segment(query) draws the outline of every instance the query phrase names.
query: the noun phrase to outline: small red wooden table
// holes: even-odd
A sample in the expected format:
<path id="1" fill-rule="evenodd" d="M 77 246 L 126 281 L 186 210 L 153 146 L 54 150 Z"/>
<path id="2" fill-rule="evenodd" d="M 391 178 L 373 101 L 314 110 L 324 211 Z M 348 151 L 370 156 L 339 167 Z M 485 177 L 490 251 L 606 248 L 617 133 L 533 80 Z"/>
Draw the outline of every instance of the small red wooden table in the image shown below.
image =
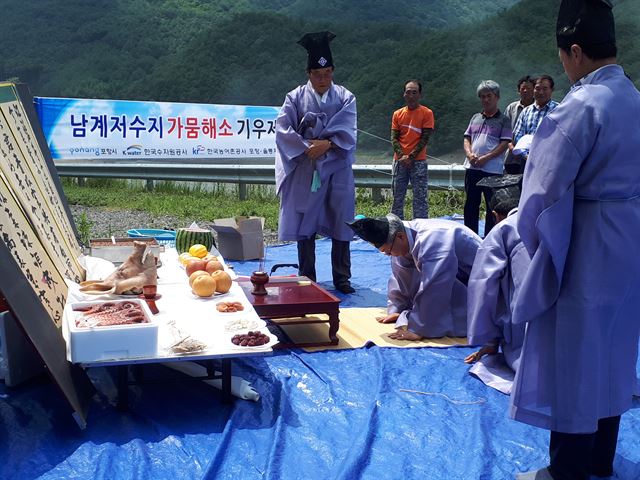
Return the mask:
<path id="1" fill-rule="evenodd" d="M 266 285 L 267 295 L 255 295 L 251 293 L 253 286 L 249 280 L 238 282 L 261 319 L 291 319 L 274 322 L 278 325 L 293 325 L 319 323 L 329 323 L 329 341 L 325 342 L 299 343 L 280 343 L 276 348 L 304 347 L 334 345 L 338 343 L 337 333 L 339 329 L 339 307 L 340 299 L 330 293 L 316 283 L 308 280 L 299 281 L 299 277 L 295 277 L 290 280 L 286 277 L 274 277 Z M 329 320 L 304 318 L 308 314 L 328 314 Z"/>

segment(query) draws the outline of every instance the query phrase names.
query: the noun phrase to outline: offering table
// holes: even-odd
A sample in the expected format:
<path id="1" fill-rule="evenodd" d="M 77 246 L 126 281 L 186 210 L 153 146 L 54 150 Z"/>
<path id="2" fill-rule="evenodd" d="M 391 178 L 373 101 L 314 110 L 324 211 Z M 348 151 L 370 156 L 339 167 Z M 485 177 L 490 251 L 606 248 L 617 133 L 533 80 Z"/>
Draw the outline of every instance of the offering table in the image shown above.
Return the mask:
<path id="1" fill-rule="evenodd" d="M 243 347 L 230 342 L 233 335 L 247 332 L 240 329 L 233 331 L 225 330 L 226 326 L 239 320 L 255 327 L 246 329 L 267 333 L 265 322 L 260 319 L 238 284 L 234 281 L 229 292 L 206 298 L 197 297 L 191 290 L 185 271 L 180 265 L 175 250 L 167 249 L 161 256 L 162 266 L 158 270 L 158 297 L 155 301 L 159 313 L 151 316 L 151 321 L 158 324 L 157 347 L 153 355 L 138 356 L 116 355 L 117 345 L 97 352 L 96 358 L 79 360 L 72 358 L 72 344 L 67 320 L 63 323 L 69 360 L 85 367 L 107 366 L 115 370 L 118 393 L 118 406 L 123 409 L 127 407 L 128 391 L 129 381 L 129 367 L 135 367 L 134 373 L 140 374 L 144 364 L 170 364 L 174 362 L 195 362 L 205 367 L 208 375 L 196 378 L 202 380 L 221 379 L 223 398 L 228 401 L 231 397 L 232 360 L 236 358 L 272 355 L 272 347 L 278 340 L 271 334 L 269 344 L 252 347 Z M 186 338 L 202 342 L 204 347 L 191 353 L 176 353 L 172 348 L 177 341 Z M 234 313 L 222 313 L 217 310 L 216 303 L 223 302 L 240 302 L 245 309 Z M 126 300 L 124 296 L 102 295 L 90 297 L 84 296 L 81 301 L 109 301 L 114 302 Z M 214 368 L 214 361 L 221 364 Z"/>
<path id="2" fill-rule="evenodd" d="M 266 285 L 267 295 L 255 295 L 251 293 L 253 286 L 250 281 L 242 279 L 239 284 L 260 318 L 269 320 L 276 319 L 287 319 L 274 322 L 278 325 L 292 325 L 318 323 L 329 323 L 329 341 L 321 342 L 295 343 L 280 343 L 276 348 L 304 347 L 334 345 L 338 344 L 337 333 L 339 329 L 339 307 L 340 299 L 333 295 L 316 283 L 305 277 L 271 277 Z M 328 320 L 304 318 L 311 314 L 328 314 Z"/>

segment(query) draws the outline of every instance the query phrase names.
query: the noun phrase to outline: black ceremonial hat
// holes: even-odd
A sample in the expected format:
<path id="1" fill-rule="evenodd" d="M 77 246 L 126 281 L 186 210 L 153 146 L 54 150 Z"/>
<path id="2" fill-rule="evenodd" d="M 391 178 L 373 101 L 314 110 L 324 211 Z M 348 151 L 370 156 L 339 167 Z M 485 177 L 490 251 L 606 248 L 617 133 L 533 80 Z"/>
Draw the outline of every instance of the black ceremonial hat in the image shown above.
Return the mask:
<path id="1" fill-rule="evenodd" d="M 384 217 L 379 218 L 364 218 L 356 220 L 347 223 L 354 233 L 364 240 L 372 244 L 377 248 L 379 248 L 387 242 L 389 231 L 389 220 Z"/>
<path id="2" fill-rule="evenodd" d="M 330 67 L 334 66 L 331 52 L 329 44 L 336 35 L 328 31 L 322 32 L 306 33 L 297 43 L 304 47 L 308 52 L 307 67 L 308 70 Z"/>
<path id="3" fill-rule="evenodd" d="M 582 46 L 611 45 L 615 46 L 615 30 L 614 19 L 612 10 L 613 6 L 610 0 L 562 0 L 557 19 L 556 31 L 557 47 L 567 49 L 573 44 Z"/>
<path id="4" fill-rule="evenodd" d="M 521 188 L 518 186 L 508 186 L 510 187 L 505 187 L 494 189 L 490 204 L 490 209 L 499 213 L 506 215 L 509 211 L 518 206 L 521 194 Z"/>
<path id="5" fill-rule="evenodd" d="M 492 196 L 489 207 L 492 210 L 505 215 L 512 209 L 518 205 L 521 192 L 521 184 L 523 175 L 508 174 L 506 175 L 501 175 L 485 177 L 476 183 L 477 186 L 492 188 Z"/>

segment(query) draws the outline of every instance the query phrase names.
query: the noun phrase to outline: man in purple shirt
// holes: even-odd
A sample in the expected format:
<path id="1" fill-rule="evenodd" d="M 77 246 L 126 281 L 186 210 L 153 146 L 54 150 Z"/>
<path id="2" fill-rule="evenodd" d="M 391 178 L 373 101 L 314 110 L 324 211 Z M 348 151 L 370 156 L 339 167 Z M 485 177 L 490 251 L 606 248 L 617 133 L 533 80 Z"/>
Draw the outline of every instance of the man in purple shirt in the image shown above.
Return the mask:
<path id="1" fill-rule="evenodd" d="M 500 86 L 492 80 L 485 80 L 477 88 L 477 93 L 482 105 L 482 111 L 472 117 L 468 127 L 464 134 L 465 168 L 465 188 L 466 196 L 464 208 L 464 225 L 478 234 L 479 213 L 481 196 L 484 195 L 487 210 L 484 233 L 486 235 L 494 225 L 494 220 L 489 208 L 492 193 L 490 188 L 477 186 L 478 181 L 488 176 L 503 174 L 503 155 L 512 136 L 510 119 L 501 113 L 497 106 L 500 96 Z"/>

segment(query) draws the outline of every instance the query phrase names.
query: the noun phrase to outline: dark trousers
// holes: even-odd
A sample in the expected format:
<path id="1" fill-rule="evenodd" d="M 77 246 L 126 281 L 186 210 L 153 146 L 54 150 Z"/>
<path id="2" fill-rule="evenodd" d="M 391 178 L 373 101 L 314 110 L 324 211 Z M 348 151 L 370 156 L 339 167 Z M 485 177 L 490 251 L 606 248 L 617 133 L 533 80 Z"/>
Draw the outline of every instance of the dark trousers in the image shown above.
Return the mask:
<path id="1" fill-rule="evenodd" d="M 464 224 L 476 233 L 478 233 L 479 214 L 480 210 L 481 196 L 484 195 L 486 210 L 484 236 L 493 228 L 495 221 L 491 211 L 489 207 L 489 203 L 492 197 L 492 192 L 490 188 L 486 187 L 479 187 L 475 184 L 483 178 L 496 175 L 498 174 L 489 173 L 479 170 L 467 169 L 465 175 L 465 189 L 466 195 L 464 209 Z"/>
<path id="2" fill-rule="evenodd" d="M 351 276 L 350 247 L 350 242 L 332 239 L 331 259 L 332 267 L 332 273 L 334 286 L 346 285 L 350 284 L 349 280 Z M 298 254 L 299 275 L 307 277 L 316 282 L 315 255 L 315 235 L 310 238 L 302 240 L 297 242 Z"/>
<path id="3" fill-rule="evenodd" d="M 599 419 L 598 430 L 590 434 L 569 434 L 552 431 L 550 435 L 549 451 L 550 455 L 550 465 L 548 469 L 554 480 L 587 480 L 591 474 L 600 477 L 606 477 L 613 474 L 613 462 L 615 454 L 620 420 L 620 416 Z"/>

